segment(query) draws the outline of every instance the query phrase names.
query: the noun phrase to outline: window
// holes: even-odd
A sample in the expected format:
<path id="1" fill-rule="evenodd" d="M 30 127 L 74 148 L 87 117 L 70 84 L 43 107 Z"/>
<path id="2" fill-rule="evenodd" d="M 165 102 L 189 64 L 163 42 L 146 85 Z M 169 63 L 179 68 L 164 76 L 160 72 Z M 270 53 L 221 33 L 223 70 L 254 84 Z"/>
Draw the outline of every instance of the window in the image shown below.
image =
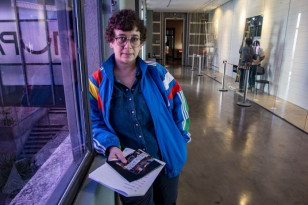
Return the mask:
<path id="1" fill-rule="evenodd" d="M 248 37 L 254 40 L 256 40 L 261 38 L 262 26 L 263 20 L 263 16 L 260 15 L 258 16 L 251 17 L 246 19 L 246 24 L 245 31 L 248 35 Z"/>
<path id="2" fill-rule="evenodd" d="M 70 0 L 0 0 L 0 139 L 0 204 L 13 204 L 25 202 L 25 204 L 49 204 L 58 202 L 75 174 L 83 164 L 86 158 L 91 157 L 92 149 L 90 141 L 85 133 L 89 133 L 88 124 L 84 123 L 88 116 L 87 101 L 87 94 L 82 92 L 86 86 L 86 76 L 81 72 L 82 58 L 77 54 L 76 49 L 81 32 L 76 33 L 76 24 L 81 22 L 73 22 L 74 6 Z"/>

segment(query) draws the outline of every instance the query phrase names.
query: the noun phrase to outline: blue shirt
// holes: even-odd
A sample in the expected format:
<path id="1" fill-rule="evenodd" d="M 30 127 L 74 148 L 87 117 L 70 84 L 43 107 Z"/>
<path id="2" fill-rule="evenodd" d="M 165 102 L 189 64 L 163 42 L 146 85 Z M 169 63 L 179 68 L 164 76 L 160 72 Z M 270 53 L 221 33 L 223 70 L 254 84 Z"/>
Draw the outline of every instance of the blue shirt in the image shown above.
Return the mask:
<path id="1" fill-rule="evenodd" d="M 120 140 L 121 148 L 124 149 L 127 147 L 134 149 L 141 149 L 148 153 L 152 156 L 156 158 L 161 159 L 160 153 L 155 133 L 153 121 L 149 110 L 142 93 L 140 87 L 140 82 L 141 72 L 139 68 L 136 73 L 136 79 L 131 89 L 128 88 L 119 81 L 118 79 L 114 78 L 114 85 L 112 97 L 110 107 L 110 123 Z"/>

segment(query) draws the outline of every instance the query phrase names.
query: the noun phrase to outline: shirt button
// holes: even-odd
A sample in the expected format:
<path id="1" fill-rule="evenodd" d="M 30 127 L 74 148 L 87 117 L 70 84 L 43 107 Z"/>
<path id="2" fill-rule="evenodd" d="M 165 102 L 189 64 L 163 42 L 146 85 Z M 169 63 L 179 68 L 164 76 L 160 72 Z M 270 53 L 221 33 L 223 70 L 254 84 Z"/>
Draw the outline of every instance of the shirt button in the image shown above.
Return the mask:
<path id="1" fill-rule="evenodd" d="M 131 98 L 128 99 L 131 100 Z"/>
<path id="2" fill-rule="evenodd" d="M 141 134 L 140 136 L 139 134 L 139 138 L 142 138 Z"/>
<path id="3" fill-rule="evenodd" d="M 134 89 L 131 90 L 134 91 Z"/>
<path id="4" fill-rule="evenodd" d="M 128 91 L 128 88 L 126 88 L 126 91 Z"/>
<path id="5" fill-rule="evenodd" d="M 141 150 L 145 151 L 147 149 L 144 148 Z"/>
<path id="6" fill-rule="evenodd" d="M 134 111 L 131 112 L 134 114 Z"/>
<path id="7" fill-rule="evenodd" d="M 136 126 L 139 126 L 139 124 L 136 124 Z"/>

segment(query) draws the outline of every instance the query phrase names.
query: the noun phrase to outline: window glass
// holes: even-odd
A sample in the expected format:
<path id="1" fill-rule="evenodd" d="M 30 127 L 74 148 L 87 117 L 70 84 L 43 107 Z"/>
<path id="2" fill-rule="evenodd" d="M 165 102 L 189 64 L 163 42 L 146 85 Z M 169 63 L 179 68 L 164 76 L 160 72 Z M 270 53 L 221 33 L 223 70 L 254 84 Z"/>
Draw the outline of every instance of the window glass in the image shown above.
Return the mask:
<path id="1" fill-rule="evenodd" d="M 36 20 L 42 20 L 46 19 L 44 17 L 45 13 L 43 1 L 37 0 L 17 0 L 16 2 L 18 9 L 19 20 L 20 19 L 27 20 L 31 19 Z"/>
<path id="2" fill-rule="evenodd" d="M 11 62 L 13 64 L 6 63 L 0 64 L 0 69 L 1 79 L 0 83 L 1 87 L 0 88 L 0 92 L 1 106 L 6 105 L 6 106 L 15 105 L 19 105 L 23 102 L 26 103 L 25 90 L 26 86 L 25 85 L 25 74 L 24 76 L 22 65 L 15 65 Z M 3 123 L 6 118 L 6 115 L 1 114 L 4 112 L 0 110 L 0 116 L 0 120 Z M 0 133 L 0 137 L 1 137 L 5 134 Z M 1 131 L 4 128 L 0 126 Z M 1 150 L 1 146 L 0 144 L 0 148 Z M 1 138 L 0 141 L 1 143 Z"/>
<path id="3" fill-rule="evenodd" d="M 14 7 L 11 7 L 11 0 L 1 0 L 0 3 L 0 20 L 13 20 L 17 19 L 15 17 Z"/>
<path id="4" fill-rule="evenodd" d="M 45 3 L 46 4 L 47 16 L 48 19 L 57 19 L 57 11 L 56 13 L 57 9 L 55 4 L 55 0 L 46 0 Z"/>
<path id="5" fill-rule="evenodd" d="M 62 67 L 59 65 L 55 65 L 53 66 L 53 70 L 54 84 L 57 85 L 63 85 L 62 71 Z"/>
<path id="6" fill-rule="evenodd" d="M 7 86 L 21 85 L 25 85 L 24 76 L 22 68 L 22 66 L 16 66 L 12 65 L 10 66 L 0 66 L 1 74 L 2 85 Z"/>
<path id="7" fill-rule="evenodd" d="M 51 81 L 50 70 L 48 65 L 29 65 L 26 67 L 27 73 L 27 80 L 29 85 L 51 85 Z"/>
<path id="8" fill-rule="evenodd" d="M 18 38 L 17 27 L 16 22 L 7 22 L 6 20 L 2 20 L 0 19 L 1 24 L 0 29 L 0 63 L 4 64 L 6 63 L 10 64 L 15 63 L 21 63 L 21 57 L 19 47 L 20 47 Z"/>
<path id="9" fill-rule="evenodd" d="M 86 80 L 79 71 L 76 53 L 75 30 L 71 1 L 63 0 L 0 0 L 0 7 L 0 137 L 0 204 L 57 204 L 85 156 L 91 151 L 86 147 L 89 143 L 84 134 L 84 113 L 81 82 Z"/>
<path id="10" fill-rule="evenodd" d="M 50 47 L 51 58 L 53 63 L 61 62 L 61 50 L 59 46 L 59 35 L 58 22 L 55 20 L 49 20 L 47 26 L 48 24 L 49 37 L 50 45 L 49 43 Z"/>
<path id="11" fill-rule="evenodd" d="M 49 47 L 47 41 L 47 28 L 45 24 L 45 22 L 35 22 L 27 21 L 23 22 L 24 21 L 20 22 L 20 27 L 22 39 L 22 46 L 26 64 L 27 63 L 49 63 L 49 59 L 48 57 L 49 51 Z M 50 39 L 49 37 L 48 35 L 48 39 Z"/>

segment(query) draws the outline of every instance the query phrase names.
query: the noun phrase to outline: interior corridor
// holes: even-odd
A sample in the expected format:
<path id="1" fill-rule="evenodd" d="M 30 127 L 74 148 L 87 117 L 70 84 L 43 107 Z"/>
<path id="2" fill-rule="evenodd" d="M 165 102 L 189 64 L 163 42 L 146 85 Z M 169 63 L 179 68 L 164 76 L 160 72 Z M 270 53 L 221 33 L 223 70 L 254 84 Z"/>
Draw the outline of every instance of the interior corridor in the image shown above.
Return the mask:
<path id="1" fill-rule="evenodd" d="M 302 131 L 258 105 L 253 103 L 251 107 L 241 107 L 235 104 L 243 99 L 235 91 L 219 92 L 221 84 L 206 75 L 200 77 L 196 76 L 197 71 L 192 72 L 189 68 L 175 67 L 169 66 L 168 69 L 179 82 L 186 96 L 190 110 L 190 131 L 193 139 L 188 145 L 188 160 L 181 174 L 179 185 L 179 195 L 177 204 L 182 205 L 192 204 L 196 205 L 221 204 L 233 205 L 246 204 L 252 205 L 295 204 L 308 204 L 308 161 L 304 159 L 308 156 L 308 134 Z"/>

